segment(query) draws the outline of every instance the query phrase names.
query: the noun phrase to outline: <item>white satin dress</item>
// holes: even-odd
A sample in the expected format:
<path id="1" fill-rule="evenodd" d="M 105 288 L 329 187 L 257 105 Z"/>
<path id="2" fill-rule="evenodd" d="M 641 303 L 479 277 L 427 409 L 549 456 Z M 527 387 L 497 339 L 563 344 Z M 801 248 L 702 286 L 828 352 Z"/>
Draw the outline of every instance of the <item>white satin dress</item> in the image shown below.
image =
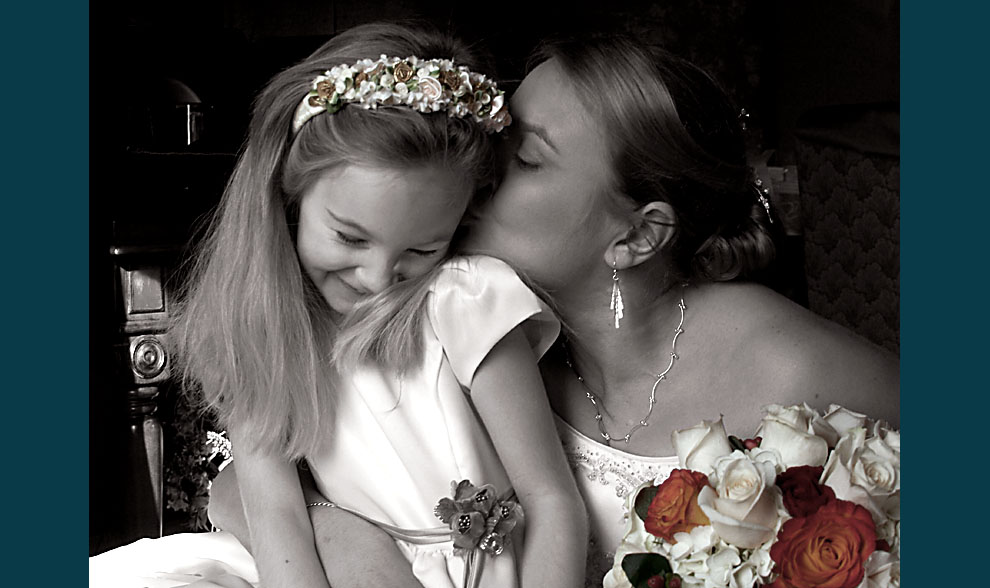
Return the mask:
<path id="1" fill-rule="evenodd" d="M 446 263 L 433 283 L 427 302 L 428 321 L 424 321 L 424 358 L 422 365 L 406 374 L 401 380 L 372 366 L 362 369 L 340 390 L 335 429 L 319 452 L 307 459 L 321 492 L 332 502 L 380 522 L 410 530 L 442 527 L 432 511 L 440 498 L 451 496 L 451 482 L 467 479 L 477 486 L 492 483 L 501 497 L 511 492 L 510 483 L 483 425 L 471 404 L 470 389 L 474 372 L 493 346 L 515 327 L 521 325 L 534 350 L 534 360 L 542 355 L 558 336 L 559 324 L 548 307 L 524 285 L 512 269 L 497 259 L 482 256 L 460 257 Z M 411 563 L 414 573 L 426 588 L 461 588 L 465 558 L 454 554 L 451 541 L 428 546 L 396 541 Z M 517 546 L 485 561 L 480 586 L 511 588 L 518 585 Z"/>

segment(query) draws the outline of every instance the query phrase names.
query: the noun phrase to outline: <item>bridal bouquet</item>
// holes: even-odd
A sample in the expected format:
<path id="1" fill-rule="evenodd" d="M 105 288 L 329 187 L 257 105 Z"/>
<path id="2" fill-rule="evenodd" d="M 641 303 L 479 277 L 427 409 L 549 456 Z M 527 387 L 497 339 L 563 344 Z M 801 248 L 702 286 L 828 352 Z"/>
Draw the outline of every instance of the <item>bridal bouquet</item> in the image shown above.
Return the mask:
<path id="1" fill-rule="evenodd" d="M 745 588 L 765 585 L 783 588 L 822 586 L 833 588 L 868 588 L 900 585 L 900 435 L 887 424 L 833 404 L 823 415 L 806 405 L 784 407 L 771 404 L 754 438 L 743 440 L 726 434 L 721 418 L 673 433 L 672 439 L 680 464 L 663 483 L 649 482 L 629 494 L 626 533 L 616 552 L 614 566 L 605 578 L 604 587 L 675 588 L 695 586 Z"/>

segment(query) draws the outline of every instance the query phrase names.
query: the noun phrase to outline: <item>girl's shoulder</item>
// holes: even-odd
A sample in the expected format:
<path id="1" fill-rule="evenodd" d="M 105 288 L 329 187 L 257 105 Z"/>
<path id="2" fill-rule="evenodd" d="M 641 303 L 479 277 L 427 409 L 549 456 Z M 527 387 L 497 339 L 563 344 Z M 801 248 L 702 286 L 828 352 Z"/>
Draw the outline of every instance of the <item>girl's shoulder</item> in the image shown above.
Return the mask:
<path id="1" fill-rule="evenodd" d="M 500 259 L 486 255 L 458 255 L 450 258 L 442 263 L 440 267 L 440 273 L 451 272 L 465 272 L 472 274 L 509 275 L 518 277 L 515 271 L 507 263 Z"/>
<path id="2" fill-rule="evenodd" d="M 516 271 L 503 261 L 493 257 L 482 255 L 467 255 L 452 257 L 441 264 L 436 273 L 431 285 L 431 291 L 445 291 L 450 289 L 463 290 L 468 293 L 481 291 L 526 290 L 530 289 Z"/>

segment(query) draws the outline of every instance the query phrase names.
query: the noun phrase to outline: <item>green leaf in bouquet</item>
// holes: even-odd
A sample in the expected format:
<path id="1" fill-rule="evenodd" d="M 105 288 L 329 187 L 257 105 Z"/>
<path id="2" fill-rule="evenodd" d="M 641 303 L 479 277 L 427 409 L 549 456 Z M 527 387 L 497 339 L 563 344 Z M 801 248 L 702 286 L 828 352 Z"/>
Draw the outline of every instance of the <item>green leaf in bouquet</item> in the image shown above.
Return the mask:
<path id="1" fill-rule="evenodd" d="M 649 507 L 653 499 L 656 495 L 658 491 L 658 487 L 653 484 L 642 489 L 637 495 L 635 500 L 634 509 L 639 518 L 644 521 L 646 520 Z"/>
<path id="2" fill-rule="evenodd" d="M 659 575 L 665 575 L 671 573 L 672 569 L 667 559 L 659 554 L 653 553 L 635 553 L 624 556 L 621 565 L 624 572 L 632 585 L 636 588 L 646 588 L 650 578 Z"/>
<path id="3" fill-rule="evenodd" d="M 731 435 L 727 437 L 732 449 L 734 450 L 746 451 L 746 447 L 744 441 L 735 436 Z"/>

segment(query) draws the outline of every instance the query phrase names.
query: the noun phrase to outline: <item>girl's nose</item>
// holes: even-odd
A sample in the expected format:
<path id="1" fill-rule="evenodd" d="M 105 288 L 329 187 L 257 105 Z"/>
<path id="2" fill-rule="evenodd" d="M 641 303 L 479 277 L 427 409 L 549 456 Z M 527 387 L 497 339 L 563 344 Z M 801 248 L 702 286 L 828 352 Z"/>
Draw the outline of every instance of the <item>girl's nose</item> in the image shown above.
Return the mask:
<path id="1" fill-rule="evenodd" d="M 361 282 L 362 287 L 370 293 L 375 294 L 380 292 L 401 279 L 394 260 L 388 259 L 380 258 L 375 260 L 371 260 L 360 268 L 358 277 Z"/>

